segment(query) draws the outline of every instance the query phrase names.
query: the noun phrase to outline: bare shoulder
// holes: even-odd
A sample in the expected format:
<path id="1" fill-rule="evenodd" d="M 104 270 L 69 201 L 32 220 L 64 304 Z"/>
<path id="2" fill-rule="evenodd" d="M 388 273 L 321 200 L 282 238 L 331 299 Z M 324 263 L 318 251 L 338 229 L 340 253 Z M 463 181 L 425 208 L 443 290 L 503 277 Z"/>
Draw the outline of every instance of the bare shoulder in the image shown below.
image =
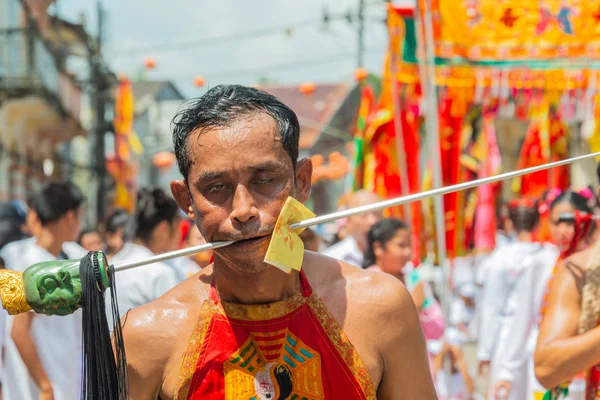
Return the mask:
<path id="1" fill-rule="evenodd" d="M 572 254 L 564 260 L 563 265 L 573 264 L 578 269 L 584 271 L 586 268 L 591 252 L 591 248 L 585 248 L 587 249 Z"/>
<path id="2" fill-rule="evenodd" d="M 574 253 L 560 263 L 556 272 L 556 280 L 569 288 L 577 288 L 577 292 L 580 294 L 586 279 L 586 272 L 591 252 L 591 248 L 589 248 L 582 251 Z"/>
<path id="3" fill-rule="evenodd" d="M 416 314 L 414 303 L 409 292 L 403 283 L 394 277 L 384 273 L 364 270 L 343 262 L 313 253 L 307 254 L 307 261 L 311 266 L 319 268 L 322 281 L 312 285 L 325 300 L 332 296 L 345 301 L 350 315 L 354 314 L 360 320 L 368 319 L 373 321 L 377 324 L 383 321 L 387 324 L 391 318 L 398 321 L 401 326 L 412 323 L 413 319 L 403 317 Z"/>
<path id="4" fill-rule="evenodd" d="M 202 303 L 208 294 L 209 281 L 207 277 L 213 272 L 206 270 L 195 275 L 178 285 L 156 300 L 131 310 L 121 318 L 128 363 L 144 363 L 150 361 L 165 361 L 172 356 L 175 349 L 179 344 L 187 340 L 195 322 Z"/>

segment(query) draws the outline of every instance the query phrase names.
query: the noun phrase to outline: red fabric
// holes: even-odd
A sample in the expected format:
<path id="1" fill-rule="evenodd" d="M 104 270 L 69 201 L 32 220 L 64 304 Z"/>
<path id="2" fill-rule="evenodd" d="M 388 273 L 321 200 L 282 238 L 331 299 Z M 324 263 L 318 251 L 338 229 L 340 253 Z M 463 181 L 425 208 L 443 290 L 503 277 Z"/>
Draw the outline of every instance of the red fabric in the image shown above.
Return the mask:
<path id="1" fill-rule="evenodd" d="M 394 119 L 379 128 L 372 138 L 371 144 L 373 151 L 375 165 L 374 172 L 374 187 L 376 192 L 386 199 L 402 196 L 400 173 L 407 174 L 409 188 L 405 193 L 412 194 L 420 191 L 419 163 L 419 144 L 418 105 L 401 102 L 400 106 L 401 129 L 404 145 L 404 152 L 407 171 L 401 171 L 399 166 Z M 415 265 L 420 264 L 421 256 L 421 237 L 422 215 L 420 202 L 414 202 L 410 204 L 412 221 L 407 221 L 411 228 L 413 255 L 413 261 Z M 403 206 L 389 210 L 390 215 L 400 218 L 405 218 Z"/>
<path id="2" fill-rule="evenodd" d="M 181 236 L 179 245 L 179 249 L 182 249 L 184 246 L 184 244 L 187 239 L 192 225 L 191 221 L 187 220 L 188 219 L 183 219 L 180 224 L 179 227 L 180 232 Z"/>
<path id="3" fill-rule="evenodd" d="M 586 394 L 586 400 L 595 400 L 599 398 L 600 388 L 600 365 L 597 365 L 590 369 L 587 375 Z"/>
<path id="4" fill-rule="evenodd" d="M 278 360 L 286 360 L 279 355 L 287 355 L 285 348 L 290 333 L 309 348 L 308 353 L 313 357 L 307 357 L 305 353 L 296 352 L 304 357 L 305 364 L 298 363 L 297 359 L 288 357 L 296 366 L 280 361 L 281 365 L 287 365 L 293 368 L 305 366 L 315 357 L 320 357 L 321 381 L 325 399 L 366 399 L 359 384 L 323 328 L 308 303 L 302 303 L 298 308 L 277 319 L 258 321 L 238 320 L 219 314 L 212 315 L 207 335 L 203 343 L 188 394 L 188 400 L 224 400 L 226 386 L 224 364 L 234 359 L 233 355 L 240 350 L 243 355 L 250 337 L 255 346 L 246 352 L 245 360 L 249 359 L 248 355 L 257 347 L 264 351 L 280 349 L 277 354 L 265 356 L 266 364 L 258 364 L 263 368 Z M 312 291 L 303 273 L 301 273 L 302 293 L 304 297 L 310 296 Z M 210 301 L 219 302 L 214 286 L 211 290 Z M 247 391 L 242 394 L 244 398 L 260 398 Z M 254 381 L 254 388 L 261 383 L 256 374 Z M 236 394 L 228 393 L 228 399 Z M 291 394 L 284 398 L 292 398 Z"/>
<path id="5" fill-rule="evenodd" d="M 453 102 L 452 98 L 446 97 L 440 101 L 440 146 L 443 186 L 453 185 L 459 183 L 459 177 L 460 167 L 459 162 L 460 150 L 460 132 L 462 124 L 463 115 L 455 115 L 452 108 Z M 446 237 L 446 248 L 448 257 L 453 258 L 460 255 L 463 243 L 459 240 L 459 233 L 460 227 L 458 221 L 459 207 L 459 193 L 455 192 L 443 196 L 444 202 Z"/>
<path id="6" fill-rule="evenodd" d="M 419 173 L 420 169 L 419 150 L 419 127 L 417 115 L 418 115 L 418 105 L 414 104 L 404 104 L 401 111 L 402 127 L 402 131 L 404 139 L 407 169 L 409 188 L 408 193 L 411 194 L 417 193 L 421 190 Z M 416 266 L 420 264 L 421 256 L 421 241 L 422 217 L 421 202 L 414 202 L 410 204 L 412 221 L 410 222 L 412 238 L 413 258 L 413 264 Z"/>
<path id="7" fill-rule="evenodd" d="M 559 141 L 565 139 L 566 131 L 560 120 L 556 117 L 550 119 L 549 138 L 549 143 L 551 150 L 551 156 L 549 160 L 545 157 L 538 122 L 532 122 L 531 126 L 529 127 L 522 147 L 517 165 L 517 169 L 521 169 L 535 166 L 550 162 L 559 161 L 567 156 L 560 148 Z M 566 189 L 569 185 L 569 171 L 568 166 L 563 166 L 533 173 L 525 175 L 521 178 L 521 195 L 529 197 L 539 198 L 545 190 L 550 187 L 562 189 Z"/>

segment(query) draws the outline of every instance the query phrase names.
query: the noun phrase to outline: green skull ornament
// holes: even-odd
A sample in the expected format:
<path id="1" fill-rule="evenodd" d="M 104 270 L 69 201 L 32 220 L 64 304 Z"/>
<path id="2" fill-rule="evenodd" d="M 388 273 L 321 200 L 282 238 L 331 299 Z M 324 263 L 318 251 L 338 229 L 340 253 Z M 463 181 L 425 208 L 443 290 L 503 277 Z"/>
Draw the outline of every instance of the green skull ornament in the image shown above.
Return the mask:
<path id="1" fill-rule="evenodd" d="M 27 311 L 27 304 L 34 311 L 40 314 L 64 316 L 73 313 L 82 306 L 82 287 L 80 277 L 80 266 L 81 260 L 55 260 L 36 264 L 27 268 L 21 276 L 13 271 L 7 271 L 6 276 L 0 276 L 0 281 L 10 279 L 10 285 L 6 285 L 5 293 L 1 293 L 3 306 L 12 314 Z M 91 257 L 92 265 L 98 264 L 98 289 L 103 291 L 110 286 L 107 271 L 107 260 L 102 252 L 86 254 L 86 257 Z"/>
<path id="2" fill-rule="evenodd" d="M 79 268 L 80 264 L 80 260 L 65 260 L 63 261 L 52 261 L 39 263 L 27 268 L 23 274 L 25 286 L 25 295 L 27 302 L 37 314 L 56 315 L 64 316 L 72 313 L 81 307 L 82 293 Z"/>

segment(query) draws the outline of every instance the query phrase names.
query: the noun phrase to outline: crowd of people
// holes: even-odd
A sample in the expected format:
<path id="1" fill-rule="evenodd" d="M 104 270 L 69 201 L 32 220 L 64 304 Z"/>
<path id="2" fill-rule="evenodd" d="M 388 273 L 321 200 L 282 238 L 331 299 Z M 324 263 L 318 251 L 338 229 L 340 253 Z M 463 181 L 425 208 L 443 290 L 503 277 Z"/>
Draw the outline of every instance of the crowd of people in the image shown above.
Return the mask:
<path id="1" fill-rule="evenodd" d="M 237 241 L 214 255 L 204 252 L 117 273 L 116 289 L 122 320 L 132 320 L 123 328 L 133 398 L 156 398 L 162 393 L 187 398 L 188 389 L 197 394 L 244 390 L 246 384 L 262 398 L 288 398 L 302 371 L 293 376 L 291 370 L 318 359 L 323 381 L 315 380 L 312 389 L 324 393 L 347 393 L 347 398 L 398 398 L 401 391 L 409 398 L 433 398 L 432 381 L 441 400 L 477 399 L 476 379 L 485 378 L 485 399 L 539 399 L 548 387 L 560 387 L 572 400 L 584 398 L 585 378 L 580 373 L 593 366 L 600 357 L 596 327 L 600 308 L 594 313 L 581 306 L 583 297 L 594 300 L 600 291 L 585 270 L 593 255 L 597 232 L 593 215 L 598 203 L 592 190 L 550 190 L 540 199 L 519 199 L 501 207 L 496 247 L 491 253 L 472 257 L 471 276 L 453 277 L 448 316 L 442 312 L 439 284 L 423 266 L 415 265 L 409 224 L 373 211 L 337 222 L 338 233 L 329 241 L 310 228 L 301 233 L 306 251 L 301 271 L 296 275 L 281 274 L 263 262 L 269 238 L 284 201 L 292 193 L 302 202 L 309 198 L 311 165 L 297 157 L 299 126 L 292 111 L 270 95 L 249 88 L 224 86 L 216 88 L 184 112 L 174 127 L 175 148 L 184 180 L 172 183 L 172 196 L 161 189 L 140 189 L 132 216 L 118 208 L 96 226 L 86 226 L 83 216 L 84 196 L 71 182 L 48 182 L 24 201 L 0 204 L 0 267 L 20 272 L 36 263 L 64 259 L 80 259 L 90 251 L 103 251 L 111 264 L 117 265 L 206 242 L 197 225 L 212 239 Z M 27 312 L 13 317 L 0 313 L 0 339 L 3 350 L 1 381 L 4 400 L 79 399 L 82 365 L 81 311 L 60 318 Z M 353 193 L 345 206 L 358 207 L 382 200 L 378 195 L 364 190 Z M 261 365 L 250 356 L 243 364 L 245 373 L 238 375 L 240 359 L 261 352 L 266 359 L 282 357 L 286 363 Z M 465 353 L 467 344 L 477 345 L 478 369 L 471 368 Z M 192 151 L 186 145 L 190 132 L 200 128 L 215 130 L 198 137 Z M 68 289 L 68 283 L 58 279 L 45 285 L 46 290 Z M 186 183 L 193 165 L 195 169 L 194 187 Z M 188 157 L 193 153 L 202 163 L 191 163 Z M 187 362 L 197 367 L 178 371 Z M 230 128 L 245 135 L 220 132 Z M 281 134 L 279 126 L 292 129 Z M 594 379 L 600 387 L 600 371 Z M 246 112 L 251 118 L 238 120 Z M 259 207 L 256 198 L 266 201 Z"/>
<path id="2" fill-rule="evenodd" d="M 173 198 L 161 189 L 139 191 L 136 212 L 132 215 L 121 209 L 114 210 L 102 224 L 102 230 L 97 227 L 86 227 L 82 219 L 85 196 L 70 182 L 54 182 L 45 185 L 25 202 L 3 203 L 0 207 L 0 264 L 4 268 L 22 272 L 27 267 L 37 263 L 58 259 L 79 259 L 90 251 L 103 251 L 113 264 L 139 260 L 159 253 L 206 243 L 194 224 L 181 213 Z M 2 393 L 4 399 L 78 399 L 80 395 L 79 378 L 81 363 L 81 316 L 79 311 L 69 316 L 59 318 L 31 313 L 22 314 L 12 317 L 1 311 L 2 341 L 5 355 L 2 364 Z M 156 299 L 176 285 L 194 274 L 210 262 L 210 251 L 188 257 L 182 257 L 163 263 L 155 263 L 141 270 L 130 270 L 119 273 L 118 296 L 122 313 Z"/>
<path id="3" fill-rule="evenodd" d="M 429 280 L 414 266 L 409 225 L 400 220 L 386 217 L 377 212 L 351 217 L 344 221 L 344 237 L 341 230 L 329 244 L 314 230 L 308 229 L 301 234 L 307 250 L 319 252 L 362 268 L 391 275 L 406 285 L 420 314 L 421 323 L 427 342 L 431 369 L 439 399 L 476 399 L 475 374 L 488 379 L 488 399 L 529 399 L 545 391 L 535 377 L 533 358 L 549 282 L 558 260 L 589 246 L 596 231 L 576 232 L 575 223 L 560 217 L 577 211 L 592 214 L 589 196 L 568 190 L 540 200 L 523 199 L 510 203 L 498 237 L 496 250 L 484 258 L 478 258 L 477 273 L 472 282 L 464 281 L 455 289 L 448 319 L 444 318 L 438 296 Z M 0 261 L 4 268 L 20 271 L 33 264 L 54 259 L 78 259 L 90 251 L 104 251 L 111 263 L 118 264 L 142 259 L 160 253 L 201 244 L 205 241 L 195 224 L 181 212 L 174 199 L 161 189 L 141 189 L 133 216 L 121 209 L 114 210 L 102 224 L 102 229 L 82 226 L 83 195 L 69 182 L 56 182 L 45 185 L 26 202 L 3 203 L 0 208 Z M 78 380 L 81 354 L 81 324 L 78 313 L 60 319 L 29 313 L 11 317 L 2 312 L 4 358 L 2 378 L 2 392 L 5 399 L 74 399 L 79 397 Z M 117 289 L 121 313 L 156 299 L 210 263 L 211 252 L 201 252 L 189 257 L 183 257 L 137 269 L 119 272 Z M 544 204 L 549 208 L 551 243 L 537 240 L 540 223 L 540 209 Z M 478 371 L 469 368 L 463 353 L 463 345 L 477 340 Z M 348 206 L 355 207 L 379 201 L 379 196 L 361 190 L 350 197 Z M 571 384 L 572 399 L 584 387 L 579 376 Z"/>

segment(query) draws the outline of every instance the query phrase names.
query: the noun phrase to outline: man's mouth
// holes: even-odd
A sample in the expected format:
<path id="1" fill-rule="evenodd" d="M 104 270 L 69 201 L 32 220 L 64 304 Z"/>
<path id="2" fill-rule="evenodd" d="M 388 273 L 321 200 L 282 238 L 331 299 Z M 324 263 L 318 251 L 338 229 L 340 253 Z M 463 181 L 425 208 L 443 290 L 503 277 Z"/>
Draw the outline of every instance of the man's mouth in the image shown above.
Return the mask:
<path id="1" fill-rule="evenodd" d="M 233 245 L 244 246 L 250 246 L 252 245 L 261 243 L 265 241 L 269 241 L 271 238 L 271 234 L 267 234 L 269 235 L 258 236 L 242 239 L 237 240 Z"/>

